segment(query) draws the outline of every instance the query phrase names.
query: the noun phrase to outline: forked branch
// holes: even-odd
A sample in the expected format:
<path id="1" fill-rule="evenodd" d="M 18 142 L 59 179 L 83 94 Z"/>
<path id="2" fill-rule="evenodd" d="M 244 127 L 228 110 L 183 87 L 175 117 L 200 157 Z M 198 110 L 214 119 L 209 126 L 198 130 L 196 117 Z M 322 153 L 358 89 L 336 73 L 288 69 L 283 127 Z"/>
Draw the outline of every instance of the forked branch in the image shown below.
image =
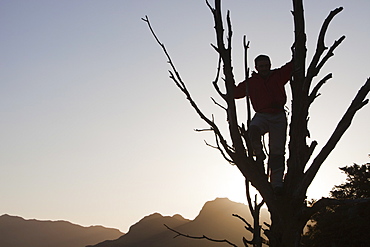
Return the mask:
<path id="1" fill-rule="evenodd" d="M 169 71 L 170 77 L 174 82 L 179 89 L 184 93 L 187 99 L 200 117 L 202 119 L 207 123 L 218 137 L 220 142 L 222 146 L 230 157 L 231 157 L 235 154 L 228 147 L 228 145 L 217 125 L 210 119 L 204 115 L 204 114 L 200 109 L 191 96 L 190 93 L 187 88 L 175 66 L 168 52 L 163 43 L 161 43 L 159 39 L 155 33 L 147 16 L 144 16 L 146 17 L 141 19 L 145 22 L 146 22 L 152 34 L 157 42 L 161 47 L 167 58 L 172 70 Z"/>
<path id="2" fill-rule="evenodd" d="M 328 59 L 331 55 L 336 47 L 343 41 L 344 37 L 340 38 L 340 40 L 335 42 L 328 53 L 328 54 L 321 62 L 319 66 L 318 65 L 318 64 L 323 53 L 327 48 L 325 45 L 325 38 L 329 25 L 332 20 L 337 14 L 343 10 L 343 9 L 344 8 L 340 7 L 330 12 L 323 24 L 320 31 L 317 43 L 316 51 L 310 64 L 308 68 L 307 80 L 308 82 L 305 89 L 308 91 L 311 82 L 313 77 L 317 75 L 324 64 Z"/>
<path id="3" fill-rule="evenodd" d="M 298 195 L 303 194 L 304 195 L 315 176 L 322 164 L 334 148 L 350 125 L 357 111 L 367 104 L 369 100 L 365 98 L 370 90 L 370 78 L 368 78 L 365 84 L 360 89 L 340 121 L 337 126 L 333 133 L 325 145 L 314 160 L 312 164 L 306 172 L 303 180 L 298 190 L 297 191 Z"/>
<path id="4" fill-rule="evenodd" d="M 225 46 L 224 35 L 224 30 L 222 17 L 221 10 L 221 0 L 215 0 L 215 8 L 213 8 L 207 0 L 206 2 L 213 15 L 215 26 L 216 37 L 217 45 L 213 46 L 218 53 L 222 60 L 223 66 L 223 71 L 226 91 L 226 95 L 225 99 L 227 104 L 227 116 L 230 136 L 235 150 L 235 155 L 237 160 L 245 159 L 245 149 L 239 132 L 239 128 L 237 120 L 236 109 L 234 98 L 234 92 L 235 82 L 233 73 L 233 69 L 231 59 L 231 52 L 232 34 L 233 36 L 231 21 L 230 16 L 230 12 L 228 11 L 226 16 L 228 32 L 227 37 L 227 43 Z"/>
<path id="5" fill-rule="evenodd" d="M 327 53 L 320 62 L 317 66 L 317 72 L 319 72 L 324 65 L 329 59 L 330 57 L 334 56 L 334 50 L 342 43 L 345 38 L 344 34 L 343 36 L 334 42 Z"/>
<path id="6" fill-rule="evenodd" d="M 309 104 L 312 104 L 315 98 L 317 98 L 320 94 L 318 92 L 319 90 L 323 85 L 325 83 L 330 79 L 332 78 L 332 73 L 330 73 L 327 75 L 321 80 L 319 82 L 313 89 L 309 96 Z"/>
<path id="7" fill-rule="evenodd" d="M 228 162 L 233 165 L 235 165 L 235 162 L 233 160 L 228 157 L 227 156 L 222 148 L 221 148 L 218 136 L 215 134 L 216 145 L 218 146 L 214 146 L 210 144 L 205 141 L 206 145 L 215 149 L 219 150 L 224 159 Z M 231 149 L 233 148 L 229 147 L 227 148 Z"/>
<path id="8" fill-rule="evenodd" d="M 246 224 L 245 229 L 254 235 L 255 231 L 251 224 L 242 217 L 240 215 L 236 214 L 232 214 L 232 216 L 236 217 Z M 243 236 L 243 241 L 245 244 L 245 246 L 247 246 L 246 244 L 252 244 L 256 245 L 255 237 L 253 237 L 253 240 L 249 241 L 244 237 Z M 268 244 L 268 240 L 260 236 L 261 242 L 261 243 L 266 244 Z"/>

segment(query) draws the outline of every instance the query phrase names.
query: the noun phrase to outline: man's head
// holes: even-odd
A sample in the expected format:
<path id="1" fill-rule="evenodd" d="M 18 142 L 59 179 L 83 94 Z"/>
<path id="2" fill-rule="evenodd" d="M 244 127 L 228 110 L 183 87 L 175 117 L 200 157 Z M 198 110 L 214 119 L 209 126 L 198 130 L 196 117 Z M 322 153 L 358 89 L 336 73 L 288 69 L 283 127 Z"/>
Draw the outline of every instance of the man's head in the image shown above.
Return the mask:
<path id="1" fill-rule="evenodd" d="M 271 70 L 271 65 L 270 58 L 266 55 L 260 55 L 256 57 L 254 61 L 255 61 L 255 67 L 259 75 L 260 75 L 265 78 L 270 74 Z"/>

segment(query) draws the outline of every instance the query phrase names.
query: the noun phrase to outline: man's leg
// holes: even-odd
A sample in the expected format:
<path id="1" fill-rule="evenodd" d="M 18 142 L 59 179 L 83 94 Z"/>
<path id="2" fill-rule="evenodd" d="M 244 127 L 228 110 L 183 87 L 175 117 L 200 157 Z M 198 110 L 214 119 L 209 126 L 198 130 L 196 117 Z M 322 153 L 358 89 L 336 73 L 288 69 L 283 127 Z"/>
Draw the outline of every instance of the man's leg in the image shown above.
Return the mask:
<path id="1" fill-rule="evenodd" d="M 252 120 L 248 129 L 248 135 L 250 139 L 253 150 L 256 156 L 256 161 L 260 164 L 259 168 L 263 168 L 261 170 L 265 175 L 266 173 L 264 167 L 264 160 L 266 159 L 266 155 L 263 151 L 263 147 L 261 139 L 262 135 L 264 135 L 267 131 L 268 124 L 267 120 L 264 116 L 263 114 L 257 113 L 256 113 Z"/>
<path id="2" fill-rule="evenodd" d="M 268 163 L 271 170 L 270 177 L 270 181 L 273 188 L 276 189 L 276 193 L 279 189 L 281 192 L 283 185 L 283 178 L 285 167 L 285 148 L 286 138 L 287 122 L 286 117 L 284 112 L 280 113 L 282 114 L 278 114 L 270 118 L 269 133 L 269 148 L 270 154 Z"/>
<path id="3" fill-rule="evenodd" d="M 249 134 L 249 139 L 250 137 L 252 147 L 256 156 L 257 161 L 261 161 L 265 160 L 266 157 L 263 151 L 263 148 L 261 140 L 262 134 L 260 128 L 256 125 L 251 125 L 248 130 Z"/>
<path id="4" fill-rule="evenodd" d="M 283 187 L 283 178 L 285 167 L 284 168 L 285 159 L 284 155 L 282 155 L 270 154 L 268 162 L 270 169 L 270 181 L 273 188 L 279 187 Z"/>

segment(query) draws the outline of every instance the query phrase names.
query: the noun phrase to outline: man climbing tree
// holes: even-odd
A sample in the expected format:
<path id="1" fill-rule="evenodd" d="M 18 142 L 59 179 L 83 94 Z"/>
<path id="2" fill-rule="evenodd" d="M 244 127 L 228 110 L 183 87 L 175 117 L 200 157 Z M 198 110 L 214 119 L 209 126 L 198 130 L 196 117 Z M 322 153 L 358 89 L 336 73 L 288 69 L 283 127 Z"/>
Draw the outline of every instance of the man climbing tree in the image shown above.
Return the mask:
<path id="1" fill-rule="evenodd" d="M 268 132 L 269 134 L 269 143 L 268 174 L 270 171 L 270 182 L 276 195 L 281 195 L 283 191 L 283 178 L 285 167 L 285 150 L 287 122 L 284 106 L 286 103 L 287 98 L 284 87 L 290 79 L 292 75 L 293 63 L 291 61 L 282 67 L 278 69 L 271 70 L 271 62 L 269 57 L 265 55 L 260 55 L 255 58 L 255 67 L 258 73 L 253 72 L 251 77 L 239 84 L 235 89 L 235 98 L 237 99 L 249 96 L 255 112 L 256 112 L 248 128 L 248 135 L 251 141 L 252 147 L 258 163 L 261 167 L 261 170 L 264 174 L 264 161 L 266 158 L 261 140 L 261 136 Z"/>
<path id="2" fill-rule="evenodd" d="M 329 59 L 334 55 L 334 51 L 346 37 L 344 35 L 335 41 L 329 48 L 325 46 L 325 36 L 329 25 L 332 20 L 344 8 L 340 7 L 330 12 L 324 22 L 318 36 L 317 45 L 312 60 L 307 68 L 306 64 L 307 54 L 304 12 L 302 0 L 293 0 L 294 42 L 293 76 L 290 83 L 292 94 L 292 108 L 291 122 L 289 126 L 289 157 L 287 161 L 287 171 L 284 181 L 284 195 L 277 197 L 265 174 L 261 174 L 260 169 L 261 165 L 253 159 L 253 153 L 243 125 L 239 127 L 235 101 L 235 84 L 231 51 L 233 34 L 230 13 L 228 11 L 226 16 L 227 28 L 227 34 L 225 38 L 221 6 L 221 0 L 215 0 L 214 7 L 207 1 L 206 2 L 214 18 L 216 37 L 216 44 L 212 45 L 219 57 L 219 65 L 213 84 L 223 103 L 214 102 L 223 108 L 227 116 L 227 134 L 223 133 L 213 117 L 207 117 L 199 107 L 192 97 L 165 47 L 159 40 L 151 26 L 148 17 L 143 19 L 148 25 L 154 37 L 163 50 L 171 67 L 170 77 L 176 85 L 184 94 L 189 102 L 201 119 L 203 119 L 215 136 L 215 146 L 228 162 L 234 164 L 245 178 L 247 190 L 250 183 L 258 190 L 270 212 L 271 224 L 267 225 L 268 229 L 264 229 L 264 233 L 268 240 L 264 239 L 273 247 L 293 247 L 300 246 L 301 235 L 304 227 L 311 216 L 326 206 L 353 203 L 353 201 L 334 200 L 324 197 L 311 206 L 306 205 L 307 190 L 321 166 L 349 127 L 357 111 L 368 103 L 366 97 L 370 90 L 370 78 L 366 81 L 355 97 L 330 137 L 315 157 L 311 158 L 317 145 L 316 140 L 307 145 L 309 112 L 311 105 L 318 96 L 320 88 L 331 78 L 331 73 L 325 76 L 312 87 L 315 78 Z M 248 241 L 244 239 L 244 245 L 262 246 L 259 237 Z M 252 230 L 254 234 L 259 236 L 261 228 L 258 221 L 256 226 Z M 223 89 L 218 85 L 221 72 L 222 76 Z M 271 68 L 265 63 L 268 73 Z M 281 81 L 289 81 L 289 77 Z M 275 72 L 270 72 L 271 77 Z M 237 246 L 229 242 L 233 246 Z"/>

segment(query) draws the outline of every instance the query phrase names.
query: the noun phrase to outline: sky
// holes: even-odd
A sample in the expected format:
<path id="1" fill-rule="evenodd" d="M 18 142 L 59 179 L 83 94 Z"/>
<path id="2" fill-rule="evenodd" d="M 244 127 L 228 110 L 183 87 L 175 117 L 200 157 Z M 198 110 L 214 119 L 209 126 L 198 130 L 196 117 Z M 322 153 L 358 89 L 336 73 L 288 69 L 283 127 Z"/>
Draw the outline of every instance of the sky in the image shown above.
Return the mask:
<path id="1" fill-rule="evenodd" d="M 210 44 L 215 42 L 212 16 L 204 0 L 107 0 L 103 1 L 93 0 L 0 0 L 0 214 L 18 215 L 27 219 L 52 220 L 66 220 L 85 226 L 96 225 L 117 228 L 123 232 L 146 215 L 158 212 L 164 215 L 180 214 L 189 219 L 196 217 L 204 203 L 219 197 L 227 197 L 234 201 L 245 203 L 244 179 L 235 166 L 228 164 L 218 151 L 207 146 L 205 142 L 214 143 L 213 133 L 193 131 L 208 127 L 198 116 L 168 76 L 169 65 L 165 56 L 141 18 L 148 16 L 158 36 L 165 45 L 194 99 L 207 116 L 214 114 L 216 122 L 225 130 L 225 116 L 223 111 L 211 101 L 211 96 L 221 102 L 212 86 L 217 66 L 217 55 Z M 320 26 L 331 10 L 343 6 L 344 10 L 334 18 L 327 34 L 326 45 L 330 46 L 339 37 L 346 35 L 345 39 L 314 82 L 332 71 L 334 77 L 323 86 L 311 109 L 309 125 L 312 139 L 319 141 L 314 156 L 323 147 L 358 90 L 370 75 L 369 63 L 370 51 L 369 14 L 370 4 L 369 0 L 313 0 L 305 2 L 308 62 L 313 55 Z M 249 64 L 258 54 L 269 54 L 273 67 L 279 67 L 290 60 L 294 32 L 291 11 L 291 1 L 251 0 L 223 1 L 223 13 L 230 9 L 233 28 L 233 64 L 236 81 L 244 79 L 242 38 L 245 34 L 250 41 Z M 352 125 L 320 169 L 308 192 L 308 198 L 320 198 L 328 195 L 333 186 L 345 182 L 345 176 L 337 167 L 368 162 L 370 133 L 368 129 L 370 106 L 365 106 L 355 117 Z M 245 122 L 245 100 L 237 100 L 239 122 Z M 290 88 L 287 84 L 286 91 L 290 96 Z"/>

